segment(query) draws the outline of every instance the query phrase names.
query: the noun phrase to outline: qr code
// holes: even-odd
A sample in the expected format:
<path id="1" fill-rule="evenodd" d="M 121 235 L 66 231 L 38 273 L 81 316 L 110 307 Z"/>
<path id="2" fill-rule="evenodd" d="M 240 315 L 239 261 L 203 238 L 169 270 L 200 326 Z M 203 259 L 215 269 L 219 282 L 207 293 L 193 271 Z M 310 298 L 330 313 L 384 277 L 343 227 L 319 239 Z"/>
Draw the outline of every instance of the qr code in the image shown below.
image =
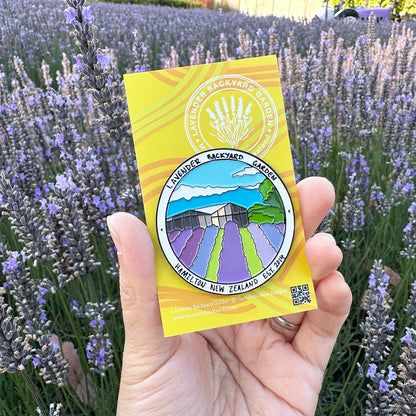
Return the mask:
<path id="1" fill-rule="evenodd" d="M 310 303 L 312 302 L 308 284 L 303 285 L 294 286 L 290 287 L 293 304 L 295 306 Z"/>

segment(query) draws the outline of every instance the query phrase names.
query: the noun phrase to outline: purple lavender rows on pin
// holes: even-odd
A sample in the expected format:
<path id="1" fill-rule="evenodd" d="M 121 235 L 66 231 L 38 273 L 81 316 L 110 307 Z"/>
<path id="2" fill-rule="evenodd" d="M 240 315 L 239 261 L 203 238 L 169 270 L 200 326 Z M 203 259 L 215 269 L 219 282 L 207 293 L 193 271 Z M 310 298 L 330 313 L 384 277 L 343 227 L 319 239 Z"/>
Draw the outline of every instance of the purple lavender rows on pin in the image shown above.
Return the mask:
<path id="1" fill-rule="evenodd" d="M 168 233 L 168 237 L 171 244 L 172 244 L 174 240 L 175 242 L 175 239 L 179 236 L 180 232 L 179 230 L 175 230 Z"/>
<path id="2" fill-rule="evenodd" d="M 254 241 L 256 247 L 257 253 L 262 263 L 263 267 L 267 267 L 276 255 L 276 252 L 257 223 L 250 223 L 247 228 L 249 231 Z"/>
<path id="3" fill-rule="evenodd" d="M 196 228 L 193 232 L 191 236 L 187 241 L 186 245 L 184 248 L 180 257 L 180 261 L 187 267 L 189 268 L 192 264 L 195 258 L 200 244 L 204 234 L 204 229 L 200 228 Z"/>
<path id="4" fill-rule="evenodd" d="M 276 225 L 282 235 L 286 234 L 285 233 L 285 229 L 286 227 L 284 222 L 283 222 L 281 223 L 280 223 Z"/>
<path id="5" fill-rule="evenodd" d="M 192 229 L 184 229 L 171 245 L 172 248 L 174 252 L 177 257 L 181 257 L 180 256 L 189 238 L 191 237 L 192 233 Z"/>
<path id="6" fill-rule="evenodd" d="M 282 244 L 283 239 L 283 235 L 276 224 L 267 223 L 263 223 L 260 227 L 269 241 L 276 251 L 280 251 L 279 250 Z"/>
<path id="7" fill-rule="evenodd" d="M 218 232 L 218 226 L 212 225 L 207 227 L 194 261 L 190 269 L 194 273 L 200 277 L 205 278 L 207 271 L 210 258 L 215 242 Z"/>
<path id="8" fill-rule="evenodd" d="M 242 242 L 238 227 L 236 223 L 232 221 L 225 223 L 224 234 L 222 242 L 222 249 L 220 253 L 219 263 L 218 278 L 218 283 L 234 283 L 243 281 L 248 279 L 252 276 L 249 271 L 246 258 L 244 254 Z"/>

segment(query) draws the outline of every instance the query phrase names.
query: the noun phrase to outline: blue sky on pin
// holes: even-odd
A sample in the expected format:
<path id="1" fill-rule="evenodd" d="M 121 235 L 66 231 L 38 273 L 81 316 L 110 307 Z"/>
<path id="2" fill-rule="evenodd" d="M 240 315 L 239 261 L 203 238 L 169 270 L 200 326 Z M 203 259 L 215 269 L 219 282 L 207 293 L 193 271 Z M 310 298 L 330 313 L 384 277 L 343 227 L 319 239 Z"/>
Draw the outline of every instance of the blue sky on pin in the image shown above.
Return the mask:
<path id="1" fill-rule="evenodd" d="M 181 180 L 177 186 L 178 187 L 182 185 L 195 186 L 201 186 L 208 185 L 215 187 L 233 187 L 240 186 L 244 187 L 249 186 L 253 186 L 261 183 L 264 179 L 264 175 L 259 173 L 257 169 L 251 167 L 247 164 L 239 161 L 224 160 L 220 160 L 204 164 L 190 172 Z"/>

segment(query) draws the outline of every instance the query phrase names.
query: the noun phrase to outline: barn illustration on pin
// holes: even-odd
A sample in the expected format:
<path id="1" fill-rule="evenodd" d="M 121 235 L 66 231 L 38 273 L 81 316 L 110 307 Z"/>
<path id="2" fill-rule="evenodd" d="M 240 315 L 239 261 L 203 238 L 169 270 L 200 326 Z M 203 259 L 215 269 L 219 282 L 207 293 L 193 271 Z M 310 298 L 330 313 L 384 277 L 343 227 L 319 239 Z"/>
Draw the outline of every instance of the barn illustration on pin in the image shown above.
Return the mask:
<path id="1" fill-rule="evenodd" d="M 221 204 L 213 205 L 197 209 L 189 210 L 167 218 L 166 221 L 167 233 L 176 230 L 181 231 L 187 229 L 193 229 L 200 228 L 205 229 L 211 225 L 215 225 L 219 228 L 223 228 L 227 222 L 232 221 L 236 223 L 238 227 L 247 227 L 249 223 L 248 210 L 245 208 L 232 203 Z"/>

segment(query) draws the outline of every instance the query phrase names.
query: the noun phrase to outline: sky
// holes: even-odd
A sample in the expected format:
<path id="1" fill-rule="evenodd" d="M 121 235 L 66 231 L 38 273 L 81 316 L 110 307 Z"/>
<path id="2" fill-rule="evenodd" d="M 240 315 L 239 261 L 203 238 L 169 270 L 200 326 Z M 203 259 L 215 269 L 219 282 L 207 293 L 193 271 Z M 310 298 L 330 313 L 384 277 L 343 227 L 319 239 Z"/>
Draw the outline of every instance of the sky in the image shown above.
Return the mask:
<path id="1" fill-rule="evenodd" d="M 228 160 L 219 160 L 217 161 L 211 161 L 199 166 L 190 172 L 177 184 L 176 189 L 182 185 L 205 187 L 205 186 L 232 188 L 240 186 L 253 186 L 259 184 L 265 179 L 264 175 L 260 173 L 255 169 L 243 162 Z"/>

